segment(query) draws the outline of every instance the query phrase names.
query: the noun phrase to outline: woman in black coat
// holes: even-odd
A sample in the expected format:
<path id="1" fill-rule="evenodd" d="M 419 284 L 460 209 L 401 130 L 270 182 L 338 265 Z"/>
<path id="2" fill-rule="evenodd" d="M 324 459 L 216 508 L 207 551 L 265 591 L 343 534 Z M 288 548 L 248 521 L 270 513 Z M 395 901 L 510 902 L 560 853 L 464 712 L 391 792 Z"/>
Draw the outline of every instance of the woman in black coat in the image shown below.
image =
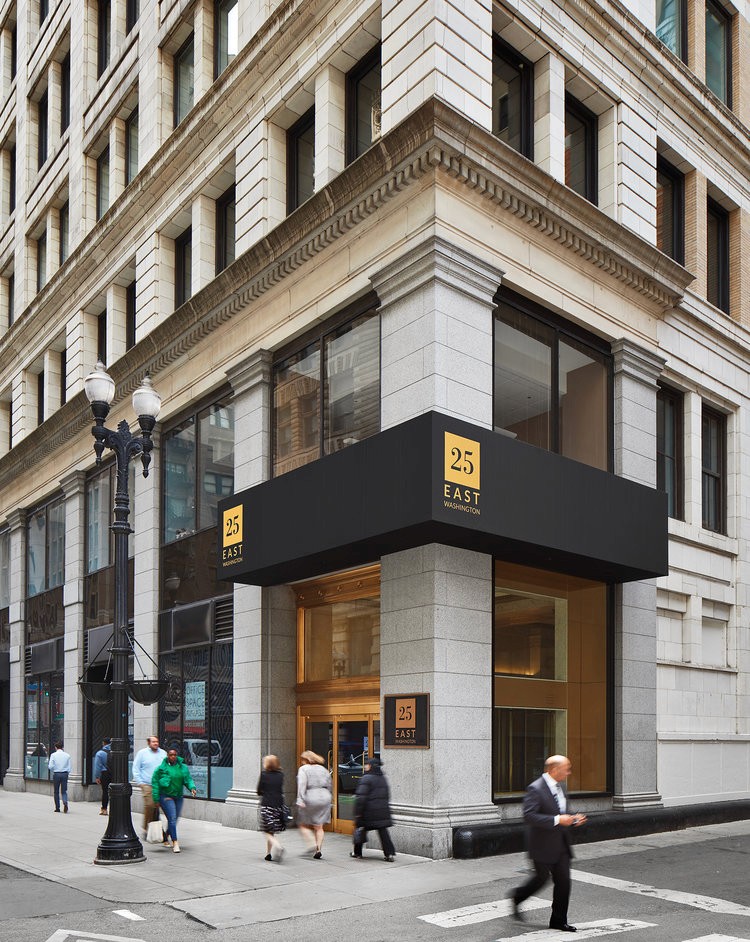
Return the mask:
<path id="1" fill-rule="evenodd" d="M 278 758 L 274 755 L 268 755 L 263 758 L 263 767 L 256 790 L 261 799 L 259 809 L 259 822 L 266 835 L 266 861 L 272 861 L 272 851 L 276 849 L 278 862 L 283 858 L 284 849 L 276 835 L 286 829 L 286 813 L 283 790 L 283 775 Z"/>
<path id="2" fill-rule="evenodd" d="M 395 857 L 395 850 L 388 829 L 392 824 L 389 801 L 390 797 L 388 782 L 382 772 L 382 764 L 378 756 L 365 760 L 365 772 L 356 788 L 354 845 L 350 857 L 361 859 L 367 830 L 377 830 L 379 835 L 385 859 L 391 863 Z"/>

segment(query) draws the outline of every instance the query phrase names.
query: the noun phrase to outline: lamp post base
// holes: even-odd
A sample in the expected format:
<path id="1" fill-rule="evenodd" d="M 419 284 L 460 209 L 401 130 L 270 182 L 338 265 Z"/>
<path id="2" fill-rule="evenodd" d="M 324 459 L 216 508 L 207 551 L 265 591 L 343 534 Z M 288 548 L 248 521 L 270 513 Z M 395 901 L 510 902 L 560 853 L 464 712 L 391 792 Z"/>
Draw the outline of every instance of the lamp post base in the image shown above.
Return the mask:
<path id="1" fill-rule="evenodd" d="M 111 865 L 141 862 L 146 860 L 142 845 L 133 828 L 130 801 L 132 790 L 131 784 L 110 784 L 110 810 L 107 829 L 97 849 L 97 853 L 94 864 Z"/>

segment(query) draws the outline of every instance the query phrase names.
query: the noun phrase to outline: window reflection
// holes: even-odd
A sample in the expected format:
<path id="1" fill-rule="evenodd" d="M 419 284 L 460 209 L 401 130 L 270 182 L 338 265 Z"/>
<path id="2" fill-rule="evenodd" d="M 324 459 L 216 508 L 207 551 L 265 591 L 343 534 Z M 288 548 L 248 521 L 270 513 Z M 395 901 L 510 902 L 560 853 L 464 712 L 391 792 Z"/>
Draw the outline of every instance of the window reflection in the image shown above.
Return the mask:
<path id="1" fill-rule="evenodd" d="M 307 609 L 304 618 L 305 681 L 321 681 L 348 677 L 380 675 L 380 604 L 379 597 L 335 602 Z"/>
<path id="2" fill-rule="evenodd" d="M 362 60 L 348 75 L 348 126 L 347 159 L 349 163 L 364 153 L 381 134 L 381 72 L 380 47 L 378 46 Z"/>
<path id="3" fill-rule="evenodd" d="M 530 158 L 532 150 L 531 117 L 533 100 L 532 82 L 533 66 L 495 36 L 493 46 L 493 88 L 492 93 L 493 115 L 493 134 L 518 152 Z"/>

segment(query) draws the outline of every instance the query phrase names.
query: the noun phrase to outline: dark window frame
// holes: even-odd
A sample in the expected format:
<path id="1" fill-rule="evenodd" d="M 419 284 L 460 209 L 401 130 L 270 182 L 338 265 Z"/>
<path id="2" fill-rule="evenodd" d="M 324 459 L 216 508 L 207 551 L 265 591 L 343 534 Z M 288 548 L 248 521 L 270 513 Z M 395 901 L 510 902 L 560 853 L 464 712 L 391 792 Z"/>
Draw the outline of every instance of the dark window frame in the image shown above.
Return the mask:
<path id="1" fill-rule="evenodd" d="M 69 127 L 70 123 L 71 93 L 71 57 L 69 51 L 61 62 L 61 132 L 63 132 Z"/>
<path id="2" fill-rule="evenodd" d="M 715 301 L 711 299 L 710 294 L 711 286 L 707 284 L 707 300 L 726 314 L 730 313 L 730 213 L 709 196 L 706 209 L 707 217 L 712 216 L 716 220 L 718 228 L 718 238 L 716 246 L 718 281 Z M 708 256 L 711 247 L 706 245 L 706 255 Z M 708 225 L 705 232 L 708 240 Z"/>
<path id="3" fill-rule="evenodd" d="M 69 223 L 70 219 L 69 214 L 69 202 L 67 199 L 59 209 L 58 214 L 59 236 L 59 251 L 58 262 L 61 267 L 67 259 L 69 254 Z"/>
<path id="4" fill-rule="evenodd" d="M 47 269 L 47 235 L 45 230 L 36 240 L 36 293 L 38 294 L 45 287 L 47 280 L 46 267 Z"/>
<path id="5" fill-rule="evenodd" d="M 130 349 L 136 344 L 136 281 L 132 280 L 126 287 L 125 324 L 126 351 Z"/>
<path id="6" fill-rule="evenodd" d="M 106 213 L 110 206 L 109 192 L 110 190 L 110 155 L 109 146 L 106 146 L 96 159 L 96 220 L 99 221 Z M 107 170 L 107 206 L 103 207 L 103 195 L 102 186 L 103 168 L 106 163 Z"/>
<path id="7" fill-rule="evenodd" d="M 48 159 L 49 153 L 49 103 L 48 92 L 46 89 L 37 102 L 37 129 L 38 133 L 37 148 L 37 169 L 41 169 Z"/>
<path id="8" fill-rule="evenodd" d="M 17 72 L 17 23 L 14 23 L 11 30 L 11 80 L 15 79 Z"/>
<path id="9" fill-rule="evenodd" d="M 139 0 L 126 0 L 126 35 L 130 33 L 136 24 L 140 16 L 140 4 Z"/>
<path id="10" fill-rule="evenodd" d="M 15 279 L 14 272 L 12 272 L 7 276 L 8 288 L 8 327 L 10 328 L 14 322 L 15 288 Z"/>
<path id="11" fill-rule="evenodd" d="M 584 174 L 584 180 L 585 198 L 594 205 L 598 205 L 598 116 L 567 92 L 565 98 L 565 114 L 569 112 L 584 125 L 584 157 L 585 161 Z M 567 122 L 566 120 L 565 136 L 567 137 Z"/>
<path id="12" fill-rule="evenodd" d="M 67 348 L 65 346 L 60 352 L 60 370 L 59 374 L 60 382 L 60 386 L 59 390 L 60 396 L 60 403 L 61 407 L 66 403 L 67 399 Z"/>
<path id="13" fill-rule="evenodd" d="M 274 457 L 276 453 L 276 408 L 274 400 L 275 378 L 276 370 L 283 362 L 317 342 L 320 350 L 320 362 L 319 366 L 321 378 L 318 394 L 318 407 L 320 419 L 318 433 L 318 458 L 324 457 L 325 439 L 324 418 L 325 384 L 323 379 L 324 361 L 323 354 L 325 339 L 371 310 L 380 318 L 380 300 L 375 292 L 370 292 L 321 324 L 307 331 L 299 337 L 275 352 L 271 370 L 271 433 L 270 437 L 271 477 L 277 477 L 274 465 Z M 378 424 L 382 430 L 382 396 Z M 382 350 L 379 351 L 382 367 Z"/>
<path id="14" fill-rule="evenodd" d="M 347 74 L 345 89 L 345 158 L 347 166 L 361 155 L 357 153 L 357 128 L 359 116 L 357 106 L 357 97 L 356 92 L 358 81 L 376 65 L 382 64 L 382 57 L 381 44 L 377 43 Z"/>
<path id="15" fill-rule="evenodd" d="M 16 161 L 16 146 L 15 143 L 9 148 L 9 215 L 15 211 L 16 205 L 17 176 L 16 175 L 17 166 Z"/>
<path id="16" fill-rule="evenodd" d="M 49 0 L 39 0 L 39 23 L 40 29 L 49 14 Z"/>
<path id="17" fill-rule="evenodd" d="M 216 0 L 214 7 L 214 69 L 213 76 L 215 81 L 229 65 L 229 61 L 221 67 L 219 57 L 220 53 L 219 44 L 221 16 L 225 9 L 222 0 Z M 235 2 L 229 9 L 239 4 L 239 0 L 235 0 Z"/>
<path id="18" fill-rule="evenodd" d="M 233 258 L 229 260 L 227 251 L 228 227 L 227 210 L 230 205 L 235 204 L 236 213 L 236 187 L 233 183 L 216 201 L 216 230 L 217 234 L 216 245 L 216 271 L 217 275 L 236 259 L 236 227 L 233 240 L 234 247 Z"/>
<path id="19" fill-rule="evenodd" d="M 310 107 L 288 130 L 286 136 L 287 182 L 287 215 L 293 212 L 300 206 L 298 145 L 301 136 L 315 126 L 315 106 Z"/>
<path id="20" fill-rule="evenodd" d="M 684 395 L 666 384 L 658 383 L 657 408 L 660 400 L 670 404 L 675 419 L 673 433 L 675 446 L 673 454 L 667 453 L 664 446 L 665 436 L 659 435 L 659 423 L 657 414 L 657 441 L 656 446 L 657 468 L 657 489 L 669 494 L 667 487 L 667 461 L 674 462 L 674 489 L 672 493 L 673 508 L 668 508 L 669 517 L 684 521 L 684 481 L 685 475 L 684 452 Z"/>
<path id="21" fill-rule="evenodd" d="M 107 361 L 107 334 L 108 330 L 107 317 L 107 309 L 105 308 L 97 317 L 97 356 L 99 361 L 106 365 Z"/>
<path id="22" fill-rule="evenodd" d="M 45 419 L 44 399 L 45 381 L 45 372 L 43 368 L 37 375 L 37 426 L 41 426 Z"/>
<path id="23" fill-rule="evenodd" d="M 530 300 L 510 290 L 501 288 L 495 293 L 493 316 L 493 382 L 492 395 L 494 428 L 495 376 L 494 351 L 496 344 L 496 326 L 500 316 L 500 305 L 507 305 L 526 317 L 543 325 L 554 332 L 551 360 L 551 377 L 550 390 L 552 397 L 550 436 L 553 447 L 548 450 L 552 453 L 561 454 L 558 401 L 559 389 L 559 345 L 561 340 L 584 346 L 596 357 L 604 359 L 607 377 L 607 473 L 613 473 L 614 465 L 614 359 L 610 345 L 604 340 L 588 332 Z"/>
<path id="24" fill-rule="evenodd" d="M 174 54 L 173 59 L 173 128 L 176 128 L 184 118 L 180 118 L 180 110 L 179 106 L 180 100 L 178 92 L 179 84 L 178 78 L 181 63 L 189 47 L 192 51 L 193 82 L 195 75 L 195 36 L 192 31 L 189 36 Z M 193 100 L 185 113 L 187 115 L 194 105 L 194 86 L 193 88 Z"/>
<path id="25" fill-rule="evenodd" d="M 727 535 L 727 438 L 727 415 L 703 403 L 702 410 L 701 475 L 703 496 L 703 483 L 707 477 L 718 483 L 718 520 L 712 521 L 707 518 L 705 504 L 702 498 L 702 528 L 717 533 Z M 718 470 L 708 469 L 705 462 L 705 427 L 708 422 L 714 422 L 719 434 L 719 452 L 717 456 Z"/>
<path id="26" fill-rule="evenodd" d="M 190 226 L 175 239 L 175 310 L 192 297 L 192 227 Z M 186 267 L 186 250 L 190 246 L 191 256 L 190 272 Z M 186 284 L 186 277 L 190 283 Z"/>
<path id="27" fill-rule="evenodd" d="M 134 179 L 138 172 L 139 150 L 139 108 L 137 104 L 125 121 L 125 181 L 126 187 Z M 135 170 L 131 174 L 131 166 L 133 155 L 133 149 L 131 143 L 131 139 L 134 123 L 136 127 Z"/>
<path id="28" fill-rule="evenodd" d="M 726 100 L 722 102 L 729 108 L 733 107 L 732 81 L 733 75 L 733 60 L 732 55 L 733 33 L 733 16 L 716 0 L 706 0 L 705 5 L 706 13 L 710 7 L 718 18 L 724 21 L 726 26 L 725 39 L 725 64 Z M 706 74 L 706 86 L 715 94 L 708 84 Z M 704 17 L 704 29 L 705 27 L 705 15 Z"/>
<path id="29" fill-rule="evenodd" d="M 111 55 L 111 0 L 98 0 L 97 5 L 97 78 L 101 77 L 106 70 L 109 64 Z"/>
<path id="30" fill-rule="evenodd" d="M 518 152 L 528 159 L 533 161 L 534 147 L 534 64 L 519 53 L 499 36 L 493 32 L 493 55 L 503 59 L 511 66 L 518 69 L 521 76 L 521 148 Z"/>
<path id="31" fill-rule="evenodd" d="M 660 174 L 668 179 L 672 185 L 673 199 L 672 242 L 674 249 L 674 254 L 670 256 L 679 264 L 684 265 L 685 257 L 685 176 L 663 157 L 657 155 L 657 175 Z M 658 234 L 658 218 L 657 220 L 657 236 Z"/>

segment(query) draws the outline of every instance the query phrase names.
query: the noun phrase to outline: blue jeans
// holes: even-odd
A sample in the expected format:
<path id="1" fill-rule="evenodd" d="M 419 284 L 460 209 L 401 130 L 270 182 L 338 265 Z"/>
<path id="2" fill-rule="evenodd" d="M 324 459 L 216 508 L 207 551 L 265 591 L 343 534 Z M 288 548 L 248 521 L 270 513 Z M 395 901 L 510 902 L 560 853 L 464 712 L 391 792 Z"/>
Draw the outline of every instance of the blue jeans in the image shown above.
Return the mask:
<path id="1" fill-rule="evenodd" d="M 53 772 L 53 779 L 54 799 L 55 809 L 60 811 L 60 793 L 62 790 L 62 800 L 65 806 L 68 802 L 67 787 L 69 772 Z"/>
<path id="2" fill-rule="evenodd" d="M 167 819 L 167 832 L 173 841 L 177 840 L 176 824 L 181 812 L 184 796 L 173 798 L 164 796 L 160 798 L 160 805 Z"/>

